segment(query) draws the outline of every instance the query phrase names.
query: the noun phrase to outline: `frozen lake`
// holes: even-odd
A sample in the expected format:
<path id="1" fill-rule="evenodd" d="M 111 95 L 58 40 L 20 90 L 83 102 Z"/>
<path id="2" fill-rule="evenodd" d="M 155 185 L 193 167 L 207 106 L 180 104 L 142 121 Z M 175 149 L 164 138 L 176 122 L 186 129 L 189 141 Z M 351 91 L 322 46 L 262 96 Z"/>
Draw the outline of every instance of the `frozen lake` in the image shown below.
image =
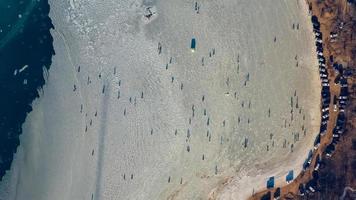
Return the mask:
<path id="1" fill-rule="evenodd" d="M 304 1 L 260 0 L 223 0 L 219 1 L 163 0 L 104 0 L 90 1 L 76 0 L 62 1 L 50 0 L 52 21 L 56 28 L 52 32 L 56 52 L 42 96 L 34 102 L 32 111 L 25 122 L 21 143 L 11 168 L 0 185 L 0 195 L 6 199 L 60 199 L 193 199 L 243 199 L 264 187 L 269 176 L 276 176 L 277 183 L 281 183 L 288 171 L 293 170 L 298 173 L 319 129 L 320 117 L 320 90 L 312 28 Z M 190 50 L 192 37 L 196 39 L 196 48 L 194 52 Z"/>

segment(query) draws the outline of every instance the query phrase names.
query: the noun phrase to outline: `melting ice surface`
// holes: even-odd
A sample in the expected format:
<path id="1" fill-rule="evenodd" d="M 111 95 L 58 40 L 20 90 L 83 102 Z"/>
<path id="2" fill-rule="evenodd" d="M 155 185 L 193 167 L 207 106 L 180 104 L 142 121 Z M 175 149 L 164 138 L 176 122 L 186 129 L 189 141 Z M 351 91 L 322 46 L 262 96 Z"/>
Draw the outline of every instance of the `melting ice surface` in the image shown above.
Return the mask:
<path id="1" fill-rule="evenodd" d="M 320 90 L 311 27 L 304 1 L 246 0 L 201 1 L 155 0 L 118 0 L 86 1 L 78 0 L 62 1 L 50 0 L 52 21 L 56 28 L 52 31 L 56 54 L 49 72 L 49 77 L 42 96 L 34 102 L 32 111 L 25 122 L 21 143 L 11 168 L 0 185 L 0 196 L 6 199 L 150 199 L 243 199 L 265 186 L 268 177 L 275 176 L 278 184 L 282 182 L 290 169 L 298 173 L 318 131 Z M 191 38 L 196 40 L 195 52 L 191 51 Z"/>

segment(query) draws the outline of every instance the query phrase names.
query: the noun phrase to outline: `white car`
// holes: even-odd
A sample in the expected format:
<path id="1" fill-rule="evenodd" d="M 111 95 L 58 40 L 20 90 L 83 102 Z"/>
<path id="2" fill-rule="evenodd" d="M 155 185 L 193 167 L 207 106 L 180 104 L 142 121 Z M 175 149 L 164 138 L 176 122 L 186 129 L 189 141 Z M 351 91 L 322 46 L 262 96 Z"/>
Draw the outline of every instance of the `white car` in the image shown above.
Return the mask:
<path id="1" fill-rule="evenodd" d="M 321 72 L 320 77 L 325 78 L 327 78 L 327 74 L 322 73 Z"/>
<path id="2" fill-rule="evenodd" d="M 322 112 L 328 111 L 329 109 L 329 107 L 326 107 L 322 109 Z"/>
<path id="3" fill-rule="evenodd" d="M 329 116 L 329 114 L 324 115 L 322 117 L 323 119 L 327 119 Z"/>
<path id="4" fill-rule="evenodd" d="M 319 169 L 320 165 L 320 163 L 317 163 L 317 164 L 314 169 L 316 171 Z"/>
<path id="5" fill-rule="evenodd" d="M 332 38 L 335 38 L 339 35 L 336 33 L 332 33 L 334 34 L 330 34 L 331 39 Z"/>
<path id="6" fill-rule="evenodd" d="M 318 149 L 320 145 L 320 143 L 319 143 L 314 146 L 314 150 Z"/>
<path id="7" fill-rule="evenodd" d="M 310 186 L 309 189 L 313 194 L 315 191 L 315 189 L 314 188 Z"/>
<path id="8" fill-rule="evenodd" d="M 309 158 L 307 162 L 309 164 L 311 164 L 312 160 L 312 158 Z"/>
<path id="9" fill-rule="evenodd" d="M 334 104 L 334 111 L 336 112 L 338 108 L 337 109 L 337 104 Z"/>
<path id="10" fill-rule="evenodd" d="M 316 42 L 320 43 L 324 42 L 320 39 L 317 39 Z"/>
<path id="11" fill-rule="evenodd" d="M 324 67 L 320 67 L 319 70 L 320 72 L 324 72 L 325 73 L 326 72 L 326 68 Z"/>

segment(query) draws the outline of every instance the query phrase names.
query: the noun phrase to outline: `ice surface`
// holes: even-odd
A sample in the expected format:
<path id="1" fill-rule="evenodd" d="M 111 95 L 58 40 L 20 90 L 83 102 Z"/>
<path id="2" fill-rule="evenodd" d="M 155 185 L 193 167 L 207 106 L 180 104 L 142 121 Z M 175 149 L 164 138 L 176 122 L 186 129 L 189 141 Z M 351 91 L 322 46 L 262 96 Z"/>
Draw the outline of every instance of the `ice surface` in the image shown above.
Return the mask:
<path id="1" fill-rule="evenodd" d="M 320 91 L 311 27 L 304 1 L 243 0 L 199 1 L 195 10 L 195 1 L 161 0 L 107 0 L 85 1 L 78 0 L 62 1 L 50 0 L 52 19 L 56 29 L 52 31 L 56 52 L 42 96 L 34 102 L 32 111 L 25 122 L 21 143 L 11 168 L 0 185 L 0 199 L 61 199 L 185 199 L 244 199 L 253 192 L 263 188 L 268 177 L 275 176 L 279 185 L 290 169 L 298 173 L 318 131 Z M 192 53 L 190 47 L 191 38 L 196 38 L 196 51 Z M 292 28 L 294 24 L 300 28 Z"/>

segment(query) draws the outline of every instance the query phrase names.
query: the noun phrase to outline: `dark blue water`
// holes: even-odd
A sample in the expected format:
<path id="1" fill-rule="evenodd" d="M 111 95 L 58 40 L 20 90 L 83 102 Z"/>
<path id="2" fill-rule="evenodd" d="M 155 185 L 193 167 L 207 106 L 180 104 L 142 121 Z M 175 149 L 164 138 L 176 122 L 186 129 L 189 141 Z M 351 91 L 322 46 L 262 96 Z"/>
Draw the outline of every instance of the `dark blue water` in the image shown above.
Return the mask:
<path id="1" fill-rule="evenodd" d="M 32 110 L 31 105 L 34 99 L 38 97 L 38 90 L 45 84 L 45 80 L 43 76 L 43 68 L 49 69 L 51 62 L 52 55 L 54 55 L 53 40 L 49 31 L 53 26 L 49 16 L 49 9 L 48 0 L 1 0 L 0 3 L 0 97 L 0 181 L 8 168 L 9 169 L 15 153 L 19 144 L 19 136 L 22 131 L 22 126 L 28 113 Z M 27 64 L 29 66 L 21 72 L 14 75 L 14 71 L 20 69 Z"/>

